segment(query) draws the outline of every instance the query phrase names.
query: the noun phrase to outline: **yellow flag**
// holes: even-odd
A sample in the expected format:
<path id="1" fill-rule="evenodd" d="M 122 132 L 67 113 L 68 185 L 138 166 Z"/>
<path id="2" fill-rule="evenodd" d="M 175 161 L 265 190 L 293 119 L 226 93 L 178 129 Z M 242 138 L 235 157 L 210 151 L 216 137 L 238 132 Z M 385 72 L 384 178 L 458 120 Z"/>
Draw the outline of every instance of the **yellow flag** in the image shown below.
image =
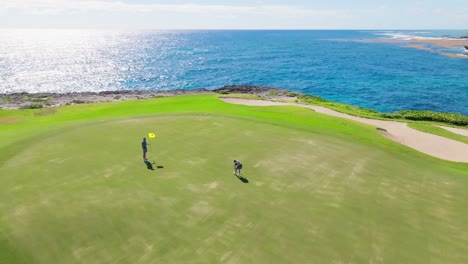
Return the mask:
<path id="1" fill-rule="evenodd" d="M 154 138 L 157 136 L 153 133 L 150 133 L 148 134 L 149 138 Z"/>

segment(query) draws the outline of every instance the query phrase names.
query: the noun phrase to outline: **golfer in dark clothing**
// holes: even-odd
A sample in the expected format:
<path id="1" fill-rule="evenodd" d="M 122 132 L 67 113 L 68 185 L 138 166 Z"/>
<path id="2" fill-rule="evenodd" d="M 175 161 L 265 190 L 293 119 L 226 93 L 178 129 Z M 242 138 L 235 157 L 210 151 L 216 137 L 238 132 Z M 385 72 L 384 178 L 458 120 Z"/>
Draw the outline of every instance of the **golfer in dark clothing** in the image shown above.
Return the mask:
<path id="1" fill-rule="evenodd" d="M 241 174 L 242 165 L 240 161 L 236 160 L 234 160 L 234 173 L 236 176 L 240 176 Z"/>
<path id="2" fill-rule="evenodd" d="M 143 138 L 143 140 L 141 144 L 143 152 L 143 157 L 144 161 L 147 161 L 146 155 L 147 151 L 147 145 L 146 138 Z"/>

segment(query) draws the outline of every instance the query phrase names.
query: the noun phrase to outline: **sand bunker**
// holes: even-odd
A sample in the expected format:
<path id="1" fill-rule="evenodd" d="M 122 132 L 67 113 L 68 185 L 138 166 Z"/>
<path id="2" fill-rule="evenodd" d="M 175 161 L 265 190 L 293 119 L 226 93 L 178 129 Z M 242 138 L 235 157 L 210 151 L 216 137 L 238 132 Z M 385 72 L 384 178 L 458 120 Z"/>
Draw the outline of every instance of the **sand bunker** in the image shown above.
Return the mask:
<path id="1" fill-rule="evenodd" d="M 441 159 L 458 162 L 468 162 L 468 144 L 432 134 L 419 131 L 408 127 L 407 123 L 394 121 L 376 120 L 353 116 L 335 111 L 324 107 L 318 106 L 276 102 L 271 101 L 255 100 L 232 98 L 219 98 L 228 103 L 256 106 L 291 105 L 312 109 L 320 113 L 348 119 L 371 125 L 377 128 L 380 128 L 381 134 L 392 140 L 407 146 L 424 153 Z M 463 129 L 457 129 L 460 134 Z"/>

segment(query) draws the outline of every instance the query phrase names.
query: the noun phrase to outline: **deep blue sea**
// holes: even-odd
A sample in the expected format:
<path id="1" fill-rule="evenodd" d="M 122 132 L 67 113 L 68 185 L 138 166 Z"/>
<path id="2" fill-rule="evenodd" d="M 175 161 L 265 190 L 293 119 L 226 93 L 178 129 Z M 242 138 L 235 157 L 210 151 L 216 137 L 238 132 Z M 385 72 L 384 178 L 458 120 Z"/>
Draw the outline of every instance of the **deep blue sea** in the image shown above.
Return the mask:
<path id="1" fill-rule="evenodd" d="M 466 35 L 468 31 L 319 31 L 142 31 L 54 30 L 16 30 L 0 29 L 0 93 L 29 92 L 72 92 L 118 90 L 164 90 L 206 88 L 210 89 L 233 84 L 247 84 L 277 87 L 320 96 L 326 99 L 387 112 L 405 109 L 425 109 L 460 113 L 468 115 L 468 59 L 446 57 L 439 52 L 464 54 L 464 47 L 438 47 L 422 44 L 434 52 L 406 47 L 406 43 L 380 43 L 377 39 L 405 39 L 416 38 L 427 39 Z"/>

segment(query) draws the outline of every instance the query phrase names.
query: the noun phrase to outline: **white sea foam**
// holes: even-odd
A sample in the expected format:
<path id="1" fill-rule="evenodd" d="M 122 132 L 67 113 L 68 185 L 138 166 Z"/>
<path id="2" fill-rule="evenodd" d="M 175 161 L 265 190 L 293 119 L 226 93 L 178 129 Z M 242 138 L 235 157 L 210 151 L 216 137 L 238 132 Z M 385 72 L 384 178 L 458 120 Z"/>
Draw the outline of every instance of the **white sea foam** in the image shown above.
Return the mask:
<path id="1" fill-rule="evenodd" d="M 410 40 L 414 39 L 425 40 L 442 40 L 453 39 L 455 38 L 446 37 L 442 37 L 422 36 L 418 34 L 430 34 L 430 32 L 406 32 L 386 31 L 380 31 L 382 32 L 378 32 L 374 35 L 383 36 L 387 38 L 399 40 Z"/>

